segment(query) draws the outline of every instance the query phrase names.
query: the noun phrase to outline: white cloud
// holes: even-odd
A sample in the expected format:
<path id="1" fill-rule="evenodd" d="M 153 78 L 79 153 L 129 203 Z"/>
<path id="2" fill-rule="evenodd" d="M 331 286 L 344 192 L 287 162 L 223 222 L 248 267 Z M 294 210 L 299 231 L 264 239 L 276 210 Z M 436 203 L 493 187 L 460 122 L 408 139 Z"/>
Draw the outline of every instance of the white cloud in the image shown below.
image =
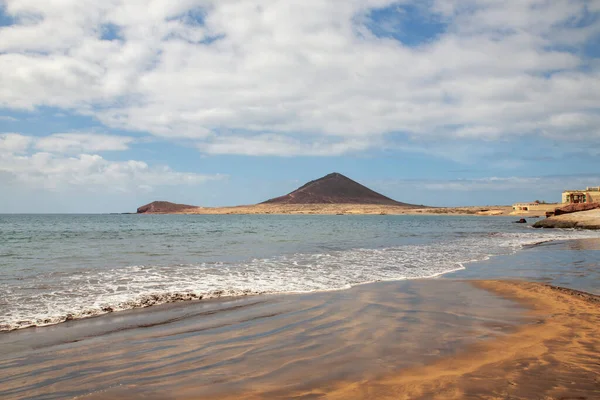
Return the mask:
<path id="1" fill-rule="evenodd" d="M 342 2 L 307 0 L 300 2 L 265 0 L 108 0 L 104 2 L 75 0 L 5 0 L 6 12 L 16 17 L 18 24 L 0 28 L 0 107 L 34 110 L 38 106 L 54 106 L 97 117 L 108 127 L 137 130 L 168 138 L 196 138 L 206 153 L 271 155 L 338 154 L 365 149 L 368 140 L 384 144 L 383 136 L 391 132 L 404 132 L 415 138 L 432 137 L 490 139 L 520 135 L 543 135 L 561 139 L 598 139 L 600 132 L 597 116 L 600 111 L 600 67 L 586 59 L 581 46 L 600 33 L 600 24 L 580 24 L 586 12 L 599 11 L 598 1 L 572 0 L 543 1 L 457 0 L 436 0 L 428 2 L 381 0 L 350 0 Z M 418 4 L 425 17 L 445 22 L 445 30 L 420 46 L 410 47 L 392 39 L 375 37 L 364 24 L 371 9 L 406 3 Z M 580 121 L 566 129 L 562 122 L 574 116 Z M 219 133 L 235 131 L 233 136 Z"/>
<path id="2" fill-rule="evenodd" d="M 31 137 L 25 136 L 15 133 L 5 133 L 0 135 L 0 153 L 21 153 L 26 151 L 29 147 L 33 141 Z"/>
<path id="3" fill-rule="evenodd" d="M 38 138 L 35 144 L 35 148 L 42 151 L 47 152 L 65 154 L 65 153 L 76 154 L 86 152 L 123 151 L 128 149 L 130 144 L 134 141 L 133 137 L 110 135 L 83 133 L 57 133 L 49 136 Z"/>
<path id="4" fill-rule="evenodd" d="M 121 150 L 126 148 L 131 138 L 123 138 L 104 135 L 82 134 L 58 134 L 38 139 L 23 134 L 0 134 L 0 176 L 5 184 L 13 184 L 33 188 L 55 190 L 62 190 L 66 188 L 77 188 L 87 190 L 107 192 L 125 192 L 148 191 L 161 186 L 196 185 L 210 180 L 221 179 L 221 175 L 208 175 L 175 171 L 166 166 L 152 166 L 142 161 L 133 160 L 123 161 L 110 161 L 97 154 L 80 154 L 76 156 L 64 155 L 72 152 L 85 151 Z M 31 152 L 32 148 L 44 150 Z"/>
<path id="5" fill-rule="evenodd" d="M 564 190 L 570 188 L 584 188 L 590 186 L 594 186 L 600 179 L 600 175 L 579 175 L 573 176 L 567 175 L 561 176 L 518 177 L 491 177 L 464 179 L 438 180 L 421 180 L 419 181 L 411 180 L 383 183 L 382 186 L 409 186 L 430 191 L 439 192 L 444 192 L 448 191 L 457 192 L 499 192 L 512 191 L 522 193 L 527 193 L 532 191 L 543 192 L 551 192 L 559 194 Z"/>
<path id="6" fill-rule="evenodd" d="M 375 143 L 362 139 L 350 139 L 342 141 L 323 141 L 318 139 L 309 143 L 304 143 L 298 140 L 280 135 L 269 134 L 250 137 L 231 136 L 227 137 L 218 137 L 209 142 L 203 143 L 198 146 L 202 152 L 210 154 L 228 154 L 258 156 L 335 156 L 347 153 L 356 152 L 372 147 Z"/>

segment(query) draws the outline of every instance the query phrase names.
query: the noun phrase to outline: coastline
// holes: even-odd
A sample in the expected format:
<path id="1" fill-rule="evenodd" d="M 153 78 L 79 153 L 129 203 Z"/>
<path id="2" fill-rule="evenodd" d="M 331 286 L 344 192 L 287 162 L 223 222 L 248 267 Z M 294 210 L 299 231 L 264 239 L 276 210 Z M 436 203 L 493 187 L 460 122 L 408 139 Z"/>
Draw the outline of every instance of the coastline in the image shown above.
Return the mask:
<path id="1" fill-rule="evenodd" d="M 7 371 L 0 394 L 3 398 L 23 398 L 27 397 L 103 399 L 122 398 L 191 399 L 196 398 L 245 399 L 298 398 L 358 399 L 379 398 L 409 399 L 516 398 L 594 398 L 600 394 L 600 365 L 596 362 L 600 349 L 600 296 L 535 282 L 506 280 L 475 280 L 427 279 L 423 280 L 374 283 L 335 293 L 317 293 L 167 305 L 99 319 L 76 321 L 39 330 L 16 331 L 13 337 L 19 339 L 3 346 L 8 352 L 0 361 L 0 367 Z M 44 341 L 36 337 L 44 331 Z"/>
<path id="2" fill-rule="evenodd" d="M 195 207 L 173 212 L 150 212 L 146 214 L 213 215 L 267 215 L 271 214 L 278 215 L 463 215 L 486 216 L 510 216 L 537 217 L 544 216 L 545 212 L 537 211 L 514 211 L 511 206 L 479 206 L 457 207 L 427 207 L 417 208 L 401 206 L 361 204 L 258 204 L 254 205 L 247 205 L 227 207 Z"/>
<path id="3" fill-rule="evenodd" d="M 514 307 L 525 312 L 525 317 L 516 325 L 506 324 L 507 314 L 497 314 L 500 308 L 486 310 L 487 326 L 491 329 L 485 334 L 470 332 L 477 340 L 460 344 L 454 343 L 451 350 L 436 354 L 427 361 L 420 360 L 386 371 L 373 371 L 368 364 L 362 366 L 358 353 L 350 357 L 358 366 L 358 375 L 350 373 L 331 374 L 332 365 L 325 366 L 323 360 L 310 351 L 302 350 L 299 359 L 287 360 L 283 364 L 309 363 L 305 368 L 295 369 L 291 375 L 279 375 L 280 363 L 272 365 L 267 377 L 251 384 L 235 384 L 214 389 L 213 385 L 201 386 L 181 381 L 170 392 L 149 390 L 138 386 L 121 387 L 91 394 L 82 398 L 99 400 L 117 397 L 191 399 L 195 398 L 248 399 L 324 398 L 329 399 L 426 399 L 505 398 L 525 399 L 536 398 L 558 399 L 573 398 L 595 398 L 600 396 L 600 365 L 596 362 L 600 349 L 600 296 L 535 282 L 503 280 L 481 280 L 463 281 L 442 280 L 430 282 L 440 287 L 465 284 L 519 305 Z M 412 358 L 411 354 L 399 349 L 390 349 L 388 341 L 386 352 L 397 358 Z M 435 307 L 429 311 L 442 312 L 437 302 Z M 250 375 L 263 377 L 263 371 Z M 448 332 L 438 331 L 443 337 Z M 315 379 L 316 374 L 326 379 Z M 460 313 L 469 312 L 463 308 Z M 489 302 L 490 298 L 480 299 Z"/>
<path id="4" fill-rule="evenodd" d="M 529 318 L 522 313 L 524 308 L 464 281 L 426 279 L 366 284 L 343 291 L 174 304 L 114 314 L 105 317 L 69 322 L 51 327 L 15 331 L 0 335 L 0 346 L 5 350 L 0 357 L 0 368 L 7 373 L 0 380 L 0 398 L 73 398 L 202 398 L 245 397 L 256 387 L 295 391 L 316 390 L 329 383 L 347 379 L 357 382 L 366 378 L 373 379 L 407 368 L 426 365 L 444 356 L 452 356 L 467 345 L 508 334 Z"/>
<path id="5" fill-rule="evenodd" d="M 542 264 L 556 263 L 550 270 L 530 270 L 523 277 L 548 282 L 549 271 L 565 276 L 587 274 L 593 288 L 597 289 L 598 238 L 553 242 L 534 247 L 532 252 L 519 252 L 520 261 L 508 255 L 482 262 L 466 271 L 439 278 L 369 283 L 341 291 L 222 299 L 167 304 L 39 328 L 34 328 L 0 334 L 0 369 L 7 373 L 0 380 L 0 397 L 10 399 L 31 398 L 138 399 L 249 398 L 364 398 L 447 399 L 478 398 L 598 398 L 600 384 L 600 296 L 538 282 L 510 280 L 523 264 L 539 258 Z M 500 279 L 489 270 L 515 262 L 516 269 L 502 269 Z M 577 287 L 579 282 L 568 279 L 561 284 Z M 559 260 L 572 260 L 567 268 Z"/>

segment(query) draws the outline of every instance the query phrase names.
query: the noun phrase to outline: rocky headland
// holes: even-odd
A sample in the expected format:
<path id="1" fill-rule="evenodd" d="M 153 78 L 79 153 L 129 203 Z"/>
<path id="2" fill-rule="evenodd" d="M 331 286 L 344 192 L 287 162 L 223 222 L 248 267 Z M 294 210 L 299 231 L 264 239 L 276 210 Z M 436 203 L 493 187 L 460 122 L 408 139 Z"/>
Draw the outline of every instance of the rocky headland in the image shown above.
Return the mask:
<path id="1" fill-rule="evenodd" d="M 182 204 L 178 204 L 165 201 L 155 201 L 145 205 L 138 208 L 137 211 L 138 214 L 164 214 L 179 213 L 184 212 L 187 210 L 199 208 L 196 206 Z"/>

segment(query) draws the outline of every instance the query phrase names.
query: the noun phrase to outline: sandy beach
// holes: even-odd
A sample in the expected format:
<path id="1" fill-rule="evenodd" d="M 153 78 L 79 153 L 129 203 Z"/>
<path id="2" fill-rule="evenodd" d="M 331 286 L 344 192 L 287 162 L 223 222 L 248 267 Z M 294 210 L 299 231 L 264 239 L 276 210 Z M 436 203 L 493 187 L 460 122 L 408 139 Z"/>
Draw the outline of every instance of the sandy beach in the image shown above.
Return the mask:
<path id="1" fill-rule="evenodd" d="M 90 399 L 134 398 L 169 399 L 220 398 L 236 399 L 299 398 L 365 399 L 499 398 L 597 398 L 600 394 L 600 367 L 597 356 L 600 352 L 600 297 L 537 283 L 508 281 L 466 281 L 441 279 L 368 284 L 345 291 L 300 295 L 252 297 L 228 300 L 166 305 L 93 319 L 70 322 L 45 329 L 41 341 L 35 328 L 0 336 L 0 343 L 4 351 L 0 364 L 5 373 L 1 379 L 1 398 L 34 398 L 53 399 L 75 397 Z"/>
<path id="2" fill-rule="evenodd" d="M 249 396 L 287 398 L 296 394 L 321 390 L 337 382 L 370 380 L 396 373 L 405 368 L 424 366 L 444 356 L 452 356 L 462 348 L 478 341 L 505 335 L 530 319 L 518 304 L 463 281 L 417 280 L 360 285 L 349 290 L 298 295 L 260 296 L 212 301 L 172 304 L 62 324 L 51 327 L 22 330 L 0 336 L 0 345 L 5 351 L 0 367 L 7 372 L 1 380 L 0 398 L 67 398 L 77 396 L 94 399 L 125 398 L 237 398 Z"/>
<path id="3" fill-rule="evenodd" d="M 357 398 L 432 399 L 455 399 L 476 398 L 499 399 L 589 399 L 600 398 L 600 365 L 597 360 L 600 353 L 600 297 L 562 288 L 528 282 L 494 281 L 474 281 L 475 285 L 531 307 L 530 315 L 536 318 L 536 322 L 528 324 L 512 334 L 473 346 L 454 357 L 444 358 L 429 365 L 405 370 L 400 373 L 372 381 L 339 383 L 329 390 L 310 394 L 322 394 L 331 399 Z M 269 397 L 260 395 L 255 398 Z"/>

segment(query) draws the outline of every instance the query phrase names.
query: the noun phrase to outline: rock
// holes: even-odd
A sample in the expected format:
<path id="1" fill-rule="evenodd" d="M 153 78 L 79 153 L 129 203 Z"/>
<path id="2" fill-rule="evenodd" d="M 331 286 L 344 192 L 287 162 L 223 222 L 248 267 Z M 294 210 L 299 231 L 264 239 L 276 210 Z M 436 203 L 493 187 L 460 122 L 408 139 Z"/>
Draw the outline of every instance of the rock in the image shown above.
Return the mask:
<path id="1" fill-rule="evenodd" d="M 522 224 L 527 223 L 526 219 L 522 218 L 520 220 L 516 221 L 513 222 L 516 223 L 520 223 Z"/>
<path id="2" fill-rule="evenodd" d="M 556 228 L 569 229 L 577 227 L 577 222 L 568 220 L 555 220 L 551 217 L 537 222 L 532 226 L 535 228 Z"/>
<path id="3" fill-rule="evenodd" d="M 595 202 L 593 203 L 580 203 L 570 204 L 566 206 L 555 209 L 554 214 L 556 216 L 578 212 L 587 211 L 600 208 L 600 203 Z"/>
<path id="4" fill-rule="evenodd" d="M 550 217 L 546 219 L 538 221 L 532 226 L 535 228 L 561 228 L 566 229 L 570 228 L 585 229 L 600 229 L 600 209 L 592 209 L 594 210 L 585 211 Z"/>

